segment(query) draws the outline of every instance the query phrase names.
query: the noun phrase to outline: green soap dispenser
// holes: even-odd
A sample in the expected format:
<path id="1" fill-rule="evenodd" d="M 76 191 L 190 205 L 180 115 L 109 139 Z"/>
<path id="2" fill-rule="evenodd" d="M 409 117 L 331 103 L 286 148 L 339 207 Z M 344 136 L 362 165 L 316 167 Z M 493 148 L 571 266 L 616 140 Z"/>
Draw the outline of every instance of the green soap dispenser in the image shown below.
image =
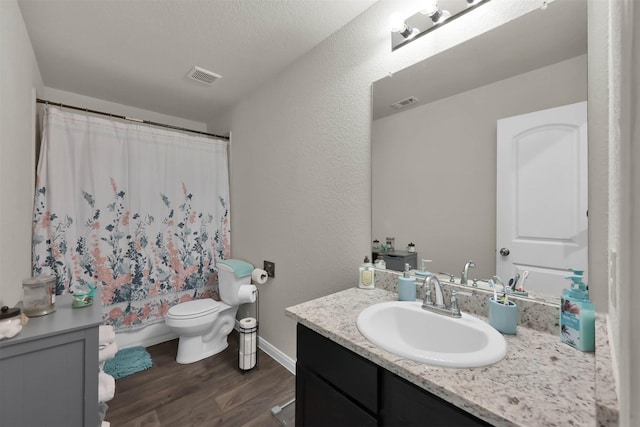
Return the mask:
<path id="1" fill-rule="evenodd" d="M 398 280 L 398 301 L 415 301 L 417 296 L 417 292 L 415 280 L 409 276 L 410 264 L 406 263 L 405 266 L 405 270 L 402 276 Z"/>
<path id="2" fill-rule="evenodd" d="M 560 331 L 561 341 L 569 345 L 582 351 L 589 352 L 595 351 L 595 312 L 593 303 L 589 299 L 589 295 L 586 286 L 582 281 L 583 277 L 581 270 L 573 270 L 574 274 L 565 277 L 571 280 L 572 284 L 570 288 L 563 291 L 560 310 Z"/>

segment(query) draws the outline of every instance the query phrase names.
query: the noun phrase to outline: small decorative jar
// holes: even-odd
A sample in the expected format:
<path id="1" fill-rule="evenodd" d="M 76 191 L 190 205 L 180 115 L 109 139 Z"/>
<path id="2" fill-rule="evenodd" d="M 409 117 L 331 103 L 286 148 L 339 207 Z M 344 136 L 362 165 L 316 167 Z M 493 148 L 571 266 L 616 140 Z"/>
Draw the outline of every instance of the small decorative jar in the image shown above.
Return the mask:
<path id="1" fill-rule="evenodd" d="M 415 243 L 414 245 L 412 242 L 408 244 L 407 248 L 408 252 L 414 253 L 416 251 L 415 247 Z"/>
<path id="2" fill-rule="evenodd" d="M 29 317 L 34 317 L 46 315 L 55 311 L 55 295 L 56 276 L 38 276 L 26 279 L 22 281 L 23 295 L 23 313 Z"/>
<path id="3" fill-rule="evenodd" d="M 386 263 L 383 257 L 379 256 L 378 256 L 374 264 L 375 267 L 379 269 L 386 269 Z"/>
<path id="4" fill-rule="evenodd" d="M 90 306 L 93 304 L 95 293 L 96 287 L 90 285 L 83 287 L 79 287 L 74 290 L 73 295 L 72 308 L 80 308 Z"/>
<path id="5" fill-rule="evenodd" d="M 386 250 L 390 252 L 393 252 L 395 249 L 395 238 L 393 237 L 386 237 Z"/>

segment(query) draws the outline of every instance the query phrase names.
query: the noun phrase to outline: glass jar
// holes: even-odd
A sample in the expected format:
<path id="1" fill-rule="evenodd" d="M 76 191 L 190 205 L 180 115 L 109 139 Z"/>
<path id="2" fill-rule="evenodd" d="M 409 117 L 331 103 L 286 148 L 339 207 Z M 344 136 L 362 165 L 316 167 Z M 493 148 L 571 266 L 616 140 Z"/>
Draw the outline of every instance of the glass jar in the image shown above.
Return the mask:
<path id="1" fill-rule="evenodd" d="M 387 246 L 386 250 L 390 252 L 393 252 L 395 249 L 395 238 L 393 237 L 386 237 L 386 246 Z"/>
<path id="2" fill-rule="evenodd" d="M 55 311 L 55 292 L 56 276 L 38 276 L 23 280 L 23 313 L 29 317 L 35 317 L 49 314 Z"/>

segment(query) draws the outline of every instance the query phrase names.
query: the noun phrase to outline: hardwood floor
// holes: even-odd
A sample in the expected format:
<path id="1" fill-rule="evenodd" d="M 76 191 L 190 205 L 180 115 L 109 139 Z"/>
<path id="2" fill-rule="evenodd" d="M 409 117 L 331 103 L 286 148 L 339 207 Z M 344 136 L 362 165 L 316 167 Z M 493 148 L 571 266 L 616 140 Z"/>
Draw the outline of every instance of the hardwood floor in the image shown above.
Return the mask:
<path id="1" fill-rule="evenodd" d="M 259 426 L 276 427 L 281 425 L 271 416 L 271 407 L 281 405 L 295 397 L 295 376 L 259 349 L 258 366 L 246 372 L 238 369 L 238 334 L 234 330 L 229 337 L 229 347 L 221 353 L 201 361 L 185 365 L 178 364 L 175 360 L 177 349 L 177 339 L 146 348 L 153 360 L 153 368 L 117 380 L 115 398 L 109 401 L 105 419 L 110 422 L 112 427 L 171 427 L 202 426 L 255 427 Z"/>

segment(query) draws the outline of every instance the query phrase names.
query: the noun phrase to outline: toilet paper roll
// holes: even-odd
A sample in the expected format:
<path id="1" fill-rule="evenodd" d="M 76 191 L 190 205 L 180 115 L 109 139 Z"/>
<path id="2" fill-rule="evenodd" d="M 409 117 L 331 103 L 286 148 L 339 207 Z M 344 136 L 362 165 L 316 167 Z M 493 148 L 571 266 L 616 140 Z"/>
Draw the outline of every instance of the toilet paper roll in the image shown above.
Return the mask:
<path id="1" fill-rule="evenodd" d="M 256 364 L 256 353 L 248 354 L 239 353 L 239 368 L 243 370 L 247 370 L 253 368 Z"/>
<path id="2" fill-rule="evenodd" d="M 256 300 L 256 294 L 257 290 L 254 285 L 241 285 L 239 289 L 238 295 L 239 303 L 243 304 L 244 303 L 254 303 Z"/>
<path id="3" fill-rule="evenodd" d="M 267 272 L 263 269 L 255 268 L 252 273 L 251 278 L 252 276 L 252 281 L 257 284 L 263 284 L 267 282 L 268 276 Z"/>
<path id="4" fill-rule="evenodd" d="M 247 317 L 240 320 L 240 326 L 245 329 L 247 329 L 254 328 L 257 324 L 257 322 L 255 318 L 249 317 Z"/>
<path id="5" fill-rule="evenodd" d="M 242 353 L 247 354 L 255 352 L 257 347 L 257 337 L 254 331 L 254 333 L 244 335 L 240 340 L 239 345 L 239 351 Z"/>

